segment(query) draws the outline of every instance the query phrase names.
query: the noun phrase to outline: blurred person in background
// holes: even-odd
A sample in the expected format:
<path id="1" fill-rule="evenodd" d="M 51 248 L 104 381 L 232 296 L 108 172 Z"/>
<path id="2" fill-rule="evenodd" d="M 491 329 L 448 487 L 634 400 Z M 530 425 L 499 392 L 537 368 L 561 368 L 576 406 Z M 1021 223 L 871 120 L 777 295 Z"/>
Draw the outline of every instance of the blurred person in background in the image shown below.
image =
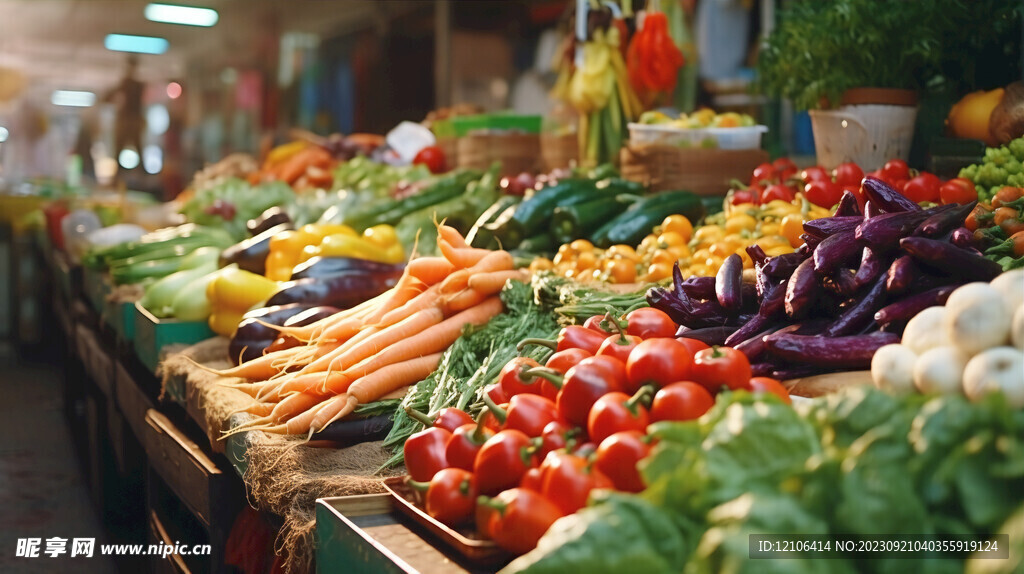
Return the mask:
<path id="1" fill-rule="evenodd" d="M 134 54 L 129 54 L 127 61 L 127 66 L 125 75 L 119 85 L 104 98 L 105 102 L 114 103 L 117 109 L 115 144 L 114 158 L 123 150 L 130 148 L 139 153 L 142 148 L 141 140 L 144 124 L 142 107 L 144 84 L 135 77 L 139 58 Z"/>

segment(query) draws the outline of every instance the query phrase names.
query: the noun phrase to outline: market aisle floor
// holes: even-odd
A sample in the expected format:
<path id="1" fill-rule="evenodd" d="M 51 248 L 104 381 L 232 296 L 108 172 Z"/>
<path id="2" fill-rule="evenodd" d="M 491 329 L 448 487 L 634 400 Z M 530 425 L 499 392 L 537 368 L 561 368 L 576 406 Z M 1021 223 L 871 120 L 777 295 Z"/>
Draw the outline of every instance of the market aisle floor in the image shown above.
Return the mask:
<path id="1" fill-rule="evenodd" d="M 110 557 L 99 556 L 99 545 L 105 541 L 101 524 L 88 496 L 83 474 L 73 451 L 69 429 L 63 416 L 61 371 L 54 366 L 18 364 L 12 348 L 0 340 L 0 475 L 0 573 L 69 572 L 104 574 L 117 572 Z M 44 553 L 48 537 L 67 538 L 69 554 L 73 537 L 97 539 L 93 558 L 52 558 Z M 15 558 L 18 538 L 42 538 L 39 558 Z"/>

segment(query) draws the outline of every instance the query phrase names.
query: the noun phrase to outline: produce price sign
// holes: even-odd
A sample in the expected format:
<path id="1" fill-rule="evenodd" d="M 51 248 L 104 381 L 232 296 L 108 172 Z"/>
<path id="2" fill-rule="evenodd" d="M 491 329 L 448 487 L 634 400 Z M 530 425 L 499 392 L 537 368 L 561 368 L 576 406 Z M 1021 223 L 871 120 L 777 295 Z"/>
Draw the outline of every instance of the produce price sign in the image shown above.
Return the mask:
<path id="1" fill-rule="evenodd" d="M 989 539 L 968 536 L 921 534 L 884 534 L 865 536 L 818 534 L 750 534 L 749 539 L 749 558 L 754 559 L 776 559 L 806 557 L 825 558 L 878 558 L 921 559 L 929 555 L 943 555 L 947 557 L 997 559 L 1009 559 L 1009 534 L 995 534 Z"/>

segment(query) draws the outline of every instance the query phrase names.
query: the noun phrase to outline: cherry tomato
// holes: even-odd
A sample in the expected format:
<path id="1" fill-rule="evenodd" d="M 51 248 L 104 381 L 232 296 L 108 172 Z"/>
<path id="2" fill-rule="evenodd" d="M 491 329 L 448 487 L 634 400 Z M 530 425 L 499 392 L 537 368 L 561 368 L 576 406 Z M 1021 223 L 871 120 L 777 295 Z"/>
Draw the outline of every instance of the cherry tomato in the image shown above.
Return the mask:
<path id="1" fill-rule="evenodd" d="M 425 507 L 428 515 L 449 526 L 454 526 L 470 519 L 474 514 L 478 495 L 475 478 L 472 473 L 460 468 L 445 468 L 436 473 L 430 482 L 425 497 Z"/>
<path id="2" fill-rule="evenodd" d="M 881 170 L 885 176 L 895 181 L 909 179 L 910 177 L 909 168 L 906 162 L 900 159 L 894 159 L 885 163 Z"/>
<path id="3" fill-rule="evenodd" d="M 600 397 L 610 392 L 622 390 L 626 377 L 625 366 L 620 360 L 607 356 L 596 356 L 585 359 L 567 372 L 556 402 L 559 412 L 565 420 L 576 426 L 585 427 L 591 407 Z"/>
<path id="4" fill-rule="evenodd" d="M 946 204 L 956 203 L 959 204 L 966 204 L 978 199 L 978 195 L 974 184 L 971 180 L 964 178 L 954 178 L 942 184 L 939 191 L 941 203 Z"/>
<path id="5" fill-rule="evenodd" d="M 463 469 L 468 471 L 472 471 L 477 454 L 487 440 L 494 435 L 494 431 L 482 424 L 471 423 L 462 426 L 455 430 L 447 444 L 445 452 L 447 461 L 450 466 Z"/>
<path id="6" fill-rule="evenodd" d="M 904 179 L 899 179 L 901 180 L 896 180 L 891 183 L 892 187 L 904 194 L 905 189 L 909 183 L 910 180 Z"/>
<path id="7" fill-rule="evenodd" d="M 553 502 L 540 494 L 531 490 L 522 488 L 512 488 L 502 492 L 492 499 L 485 499 L 481 504 L 490 506 L 495 510 L 484 514 L 488 522 L 484 530 L 489 533 L 497 545 L 508 552 L 519 555 L 527 553 L 536 547 L 538 541 L 553 523 L 564 514 Z"/>
<path id="8" fill-rule="evenodd" d="M 750 189 L 738 190 L 731 192 L 729 199 L 731 205 L 752 204 L 759 204 L 758 194 Z"/>
<path id="9" fill-rule="evenodd" d="M 716 347 L 696 353 L 692 368 L 692 379 L 714 393 L 724 386 L 734 389 L 749 388 L 749 381 L 751 377 L 751 370 L 749 361 L 743 353 L 730 347 Z"/>
<path id="10" fill-rule="evenodd" d="M 800 172 L 800 178 L 805 184 L 814 181 L 822 180 L 823 181 L 831 181 L 831 177 L 827 170 L 820 166 L 814 166 L 805 169 Z"/>
<path id="11" fill-rule="evenodd" d="M 586 319 L 583 325 L 585 327 L 603 334 L 606 336 L 612 334 L 612 333 L 608 331 L 601 327 L 601 323 L 605 320 L 605 316 L 601 315 L 596 315 Z"/>
<path id="12" fill-rule="evenodd" d="M 795 197 L 795 192 L 792 187 L 780 184 L 774 184 L 767 188 L 761 198 L 761 203 L 763 204 L 775 200 L 782 200 L 788 202 L 792 202 Z"/>
<path id="13" fill-rule="evenodd" d="M 843 192 L 843 188 L 838 184 L 830 181 L 822 180 L 817 180 L 809 183 L 804 186 L 804 192 L 808 200 L 815 205 L 828 209 L 835 205 L 842 198 Z"/>
<path id="14" fill-rule="evenodd" d="M 589 413 L 587 427 L 589 437 L 598 444 L 610 435 L 623 430 L 636 430 L 644 433 L 649 423 L 648 410 L 635 398 L 621 392 L 611 392 L 598 399 L 594 404 Z"/>
<path id="15" fill-rule="evenodd" d="M 708 390 L 702 385 L 688 381 L 683 381 L 670 384 L 658 390 L 651 405 L 650 414 L 652 422 L 667 421 L 683 421 L 697 419 L 708 411 L 714 404 L 714 399 Z"/>
<path id="16" fill-rule="evenodd" d="M 531 438 L 541 436 L 545 427 L 552 422 L 561 420 L 556 404 L 551 400 L 545 397 L 536 395 L 523 394 L 511 397 L 505 416 L 504 428 L 517 430 L 521 431 Z M 502 415 L 498 415 L 499 420 Z"/>
<path id="17" fill-rule="evenodd" d="M 427 146 L 420 150 L 416 155 L 413 161 L 414 164 L 421 164 L 427 166 L 430 172 L 434 174 L 443 173 L 446 169 L 446 158 L 443 150 L 437 146 Z"/>
<path id="18" fill-rule="evenodd" d="M 403 447 L 406 467 L 413 480 L 420 482 L 427 482 L 440 470 L 449 466 L 446 456 L 447 443 L 452 438 L 452 433 L 444 429 L 436 427 L 430 427 L 414 434 L 407 439 Z"/>
<path id="19" fill-rule="evenodd" d="M 656 338 L 646 340 L 636 346 L 628 358 L 626 365 L 627 380 L 630 384 L 627 388 L 633 391 L 648 383 L 654 383 L 661 386 L 689 378 L 693 354 L 685 344 L 673 338 Z"/>
<path id="20" fill-rule="evenodd" d="M 450 407 L 447 407 L 440 410 L 437 416 L 433 422 L 434 427 L 442 428 L 450 432 L 454 432 L 458 428 L 467 424 L 474 424 L 474 419 L 467 413 L 459 409 Z"/>
<path id="21" fill-rule="evenodd" d="M 549 452 L 569 447 L 571 441 L 574 445 L 582 433 L 581 429 L 573 427 L 561 419 L 550 422 L 545 426 L 541 435 L 541 443 L 537 453 L 539 459 L 543 460 Z"/>
<path id="22" fill-rule="evenodd" d="M 598 350 L 595 356 L 610 356 L 624 362 L 628 359 L 629 355 L 632 351 L 642 340 L 639 336 L 614 334 L 607 337 Z"/>
<path id="23" fill-rule="evenodd" d="M 864 176 L 863 170 L 855 163 L 851 162 L 847 162 L 839 165 L 835 170 L 835 183 L 841 186 L 848 185 L 855 185 L 859 186 Z"/>
<path id="24" fill-rule="evenodd" d="M 692 356 L 696 355 L 699 351 L 710 348 L 710 346 L 700 340 L 683 337 L 676 338 L 681 343 L 686 346 Z"/>
<path id="25" fill-rule="evenodd" d="M 902 194 L 912 201 L 918 203 L 926 201 L 931 202 L 938 202 L 940 198 L 940 194 L 941 180 L 933 174 L 923 172 L 909 181 L 902 189 Z"/>
<path id="26" fill-rule="evenodd" d="M 490 409 L 487 409 L 482 413 L 480 421 L 485 427 L 495 432 L 503 430 L 504 426 L 504 422 L 495 415 L 495 412 Z M 495 405 L 503 411 L 507 411 L 509 403 L 507 402 Z"/>
<path id="27" fill-rule="evenodd" d="M 542 483 L 542 493 L 550 499 L 566 515 L 571 514 L 584 507 L 592 490 L 599 488 L 613 488 L 612 481 L 588 462 L 586 458 L 565 452 L 555 451 L 547 455 L 541 465 Z"/>
<path id="28" fill-rule="evenodd" d="M 534 377 L 524 377 L 523 372 L 541 365 L 536 360 L 526 357 L 515 357 L 503 367 L 498 376 L 498 380 L 504 393 L 509 399 L 520 394 L 531 394 L 540 395 L 542 391 L 540 384 L 540 380 Z"/>
<path id="29" fill-rule="evenodd" d="M 674 337 L 677 327 L 674 321 L 663 311 L 650 307 L 644 307 L 630 312 L 625 317 L 627 324 L 626 332 L 642 339 L 668 337 Z"/>
<path id="30" fill-rule="evenodd" d="M 571 325 L 562 329 L 557 338 L 556 352 L 571 348 L 577 348 L 582 349 L 592 354 L 596 354 L 598 349 L 605 340 L 607 336 L 599 332 L 580 325 Z"/>
<path id="31" fill-rule="evenodd" d="M 509 398 L 498 382 L 487 385 L 484 389 L 485 394 L 496 404 L 508 403 Z"/>
<path id="32" fill-rule="evenodd" d="M 482 494 L 492 495 L 501 491 L 518 485 L 523 475 L 527 470 L 535 465 L 530 438 L 519 430 L 507 429 L 497 433 L 488 440 L 478 452 L 474 465 L 474 474 L 477 479 L 477 486 Z"/>
<path id="33" fill-rule="evenodd" d="M 638 431 L 621 431 L 611 435 L 601 442 L 596 452 L 595 467 L 609 478 L 617 490 L 628 492 L 639 492 L 644 490 L 645 486 L 636 464 L 649 455 L 651 447 L 644 434 Z"/>
<path id="34" fill-rule="evenodd" d="M 781 157 L 772 162 L 772 166 L 780 181 L 784 182 L 795 175 L 797 173 L 798 169 L 795 163 L 790 159 L 786 157 Z"/>
<path id="35" fill-rule="evenodd" d="M 778 380 L 767 377 L 755 377 L 750 380 L 750 387 L 754 394 L 763 393 L 770 393 L 776 395 L 784 402 L 788 404 L 793 403 L 787 390 Z"/>
<path id="36" fill-rule="evenodd" d="M 765 181 L 773 182 L 778 176 L 775 169 L 771 163 L 764 163 L 757 166 L 753 171 L 751 181 L 752 186 L 760 182 Z"/>
<path id="37" fill-rule="evenodd" d="M 546 367 L 564 374 L 571 368 L 584 359 L 593 355 L 581 349 L 566 349 L 566 350 L 554 353 L 548 359 L 545 365 Z"/>
<path id="38" fill-rule="evenodd" d="M 537 493 L 541 493 L 542 485 L 542 473 L 540 467 L 535 467 L 528 470 L 524 475 L 520 483 L 519 487 L 533 491 Z"/>

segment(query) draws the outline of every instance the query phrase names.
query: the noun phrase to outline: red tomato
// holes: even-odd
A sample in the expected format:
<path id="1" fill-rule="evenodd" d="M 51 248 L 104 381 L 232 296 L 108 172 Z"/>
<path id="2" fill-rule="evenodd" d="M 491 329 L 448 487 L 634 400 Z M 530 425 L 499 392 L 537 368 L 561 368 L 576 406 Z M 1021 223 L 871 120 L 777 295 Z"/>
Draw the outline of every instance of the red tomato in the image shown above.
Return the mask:
<path id="1" fill-rule="evenodd" d="M 565 420 L 576 426 L 585 427 L 591 407 L 602 396 L 610 392 L 622 390 L 626 378 L 625 367 L 622 361 L 608 356 L 596 356 L 585 359 L 567 372 L 556 402 L 559 412 Z"/>
<path id="2" fill-rule="evenodd" d="M 938 202 L 940 199 L 940 193 L 941 181 L 937 176 L 923 171 L 921 174 L 909 180 L 901 190 L 902 194 L 912 201 L 918 203 L 926 201 L 931 202 Z"/>
<path id="3" fill-rule="evenodd" d="M 609 436 L 617 432 L 625 430 L 636 430 L 644 433 L 649 423 L 649 417 L 647 409 L 625 393 L 613 392 L 600 397 L 594 404 L 589 413 L 587 427 L 589 437 L 595 442 L 599 443 Z"/>
<path id="4" fill-rule="evenodd" d="M 805 185 L 804 192 L 808 200 L 815 205 L 828 209 L 835 205 L 842 198 L 843 188 L 837 183 L 824 180 L 816 180 Z"/>
<path id="5" fill-rule="evenodd" d="M 522 375 L 525 371 L 540 366 L 538 362 L 528 357 L 515 357 L 506 364 L 499 373 L 498 380 L 505 395 L 510 398 L 520 394 L 531 394 L 540 395 L 542 391 L 539 378 Z"/>
<path id="6" fill-rule="evenodd" d="M 847 162 L 839 165 L 835 170 L 835 183 L 841 186 L 850 185 L 855 185 L 859 186 L 864 176 L 863 170 L 855 163 L 851 162 Z"/>
<path id="7" fill-rule="evenodd" d="M 443 150 L 437 146 L 427 146 L 420 150 L 416 155 L 413 161 L 414 164 L 419 164 L 426 165 L 430 172 L 436 174 L 446 172 L 446 158 Z"/>
<path id="8" fill-rule="evenodd" d="M 502 492 L 493 499 L 486 500 L 479 506 L 491 506 L 494 510 L 477 513 L 478 523 L 482 514 L 488 523 L 481 529 L 485 534 L 489 533 L 497 545 L 508 552 L 519 555 L 524 554 L 536 547 L 538 541 L 553 523 L 564 514 L 553 502 L 540 494 L 528 489 L 520 488 L 512 488 Z"/>
<path id="9" fill-rule="evenodd" d="M 563 452 L 555 451 L 546 456 L 541 466 L 542 482 L 542 493 L 558 507 L 564 514 L 571 514 L 584 507 L 592 490 L 599 488 L 613 488 L 613 482 L 593 466 L 583 457 Z"/>
<path id="10" fill-rule="evenodd" d="M 605 334 L 606 336 L 612 334 L 612 333 L 608 331 L 601 327 L 601 322 L 604 321 L 605 317 L 604 315 L 595 315 L 585 320 L 583 326 L 589 329 Z"/>
<path id="11" fill-rule="evenodd" d="M 691 355 L 696 355 L 700 351 L 711 348 L 710 346 L 700 340 L 683 337 L 679 337 L 677 340 L 686 346 Z"/>
<path id="12" fill-rule="evenodd" d="M 800 174 L 800 178 L 805 184 L 814 181 L 822 180 L 823 181 L 831 181 L 831 177 L 827 170 L 820 166 L 814 166 L 804 169 Z"/>
<path id="13" fill-rule="evenodd" d="M 477 453 L 486 441 L 493 435 L 494 431 L 484 426 L 473 423 L 464 425 L 455 430 L 447 444 L 445 452 L 447 461 L 450 466 L 463 469 L 468 471 L 472 471 Z"/>
<path id="14" fill-rule="evenodd" d="M 626 333 L 643 339 L 666 337 L 674 337 L 677 327 L 674 321 L 663 311 L 650 307 L 644 307 L 630 312 L 625 317 L 627 324 Z"/>
<path id="15" fill-rule="evenodd" d="M 638 431 L 622 431 L 613 434 L 600 443 L 596 453 L 595 467 L 609 478 L 617 490 L 628 492 L 639 492 L 644 490 L 645 486 L 636 464 L 649 455 L 651 447 L 643 433 Z"/>
<path id="16" fill-rule="evenodd" d="M 528 469 L 535 465 L 531 452 L 531 439 L 519 430 L 507 429 L 497 433 L 484 444 L 477 455 L 474 465 L 474 473 L 481 494 L 491 495 L 516 486 Z"/>
<path id="17" fill-rule="evenodd" d="M 511 398 L 508 406 L 504 428 L 523 431 L 529 437 L 539 437 L 548 424 L 561 419 L 556 406 L 552 400 L 542 396 L 526 394 L 521 394 Z"/>
<path id="18" fill-rule="evenodd" d="M 571 368 L 584 359 L 593 355 L 581 349 L 568 349 L 552 354 L 548 359 L 545 365 L 546 367 L 564 374 Z"/>
<path id="19" fill-rule="evenodd" d="M 474 515 L 478 494 L 473 474 L 460 468 L 446 468 L 435 474 L 430 483 L 425 496 L 425 507 L 428 514 L 444 524 L 452 526 L 462 523 Z"/>
<path id="20" fill-rule="evenodd" d="M 434 420 L 432 426 L 445 429 L 452 433 L 458 428 L 467 424 L 475 424 L 474 419 L 468 414 L 457 408 L 448 407 L 440 410 L 437 416 Z"/>
<path id="21" fill-rule="evenodd" d="M 974 184 L 971 180 L 964 178 L 955 178 L 942 184 L 939 191 L 941 203 L 946 204 L 954 203 L 961 204 L 966 204 L 978 199 L 978 195 Z"/>
<path id="22" fill-rule="evenodd" d="M 501 386 L 499 381 L 486 386 L 484 389 L 485 393 L 492 399 L 495 404 L 499 404 L 508 403 L 509 398 Z"/>
<path id="23" fill-rule="evenodd" d="M 626 362 L 631 352 L 642 340 L 640 337 L 629 335 L 622 336 L 618 334 L 614 334 L 607 337 L 594 356 L 610 356 L 618 359 L 623 362 Z"/>
<path id="24" fill-rule="evenodd" d="M 753 377 L 749 383 L 754 394 L 765 393 L 770 393 L 776 395 L 784 402 L 788 404 L 792 403 L 790 396 L 787 390 L 778 380 L 767 377 Z"/>
<path id="25" fill-rule="evenodd" d="M 539 493 L 541 492 L 542 484 L 542 473 L 540 467 L 535 467 L 528 470 L 524 475 L 520 483 L 519 487 Z"/>
<path id="26" fill-rule="evenodd" d="M 758 198 L 752 190 L 748 189 L 746 190 L 736 190 L 731 193 L 729 199 L 731 205 L 738 205 L 748 203 L 758 204 Z"/>
<path id="27" fill-rule="evenodd" d="M 786 157 L 782 157 L 775 160 L 772 165 L 781 182 L 784 182 L 795 175 L 798 169 L 795 163 L 790 159 Z"/>
<path id="28" fill-rule="evenodd" d="M 626 363 L 626 373 L 630 388 L 639 389 L 643 384 L 652 383 L 662 386 L 689 378 L 690 371 L 693 355 L 686 345 L 673 338 L 656 338 L 646 340 L 636 346 L 630 355 Z"/>
<path id="29" fill-rule="evenodd" d="M 888 178 L 890 178 L 894 181 L 910 179 L 909 168 L 906 162 L 900 159 L 894 159 L 885 163 L 881 171 Z"/>
<path id="30" fill-rule="evenodd" d="M 761 198 L 761 203 L 763 204 L 775 200 L 782 200 L 788 202 L 792 202 L 795 197 L 795 192 L 792 187 L 780 184 L 774 184 L 767 188 Z"/>
<path id="31" fill-rule="evenodd" d="M 712 392 L 717 392 L 723 385 L 733 389 L 749 388 L 749 381 L 751 377 L 751 369 L 749 361 L 743 353 L 730 347 L 714 347 L 700 352 L 695 356 L 692 371 L 692 379 L 699 383 Z"/>
<path id="32" fill-rule="evenodd" d="M 762 181 L 774 181 L 778 176 L 772 164 L 768 163 L 762 163 L 753 170 L 751 181 L 752 186 Z"/>
<path id="33" fill-rule="evenodd" d="M 708 411 L 714 404 L 714 399 L 705 387 L 693 382 L 685 381 L 670 384 L 662 388 L 656 393 L 651 406 L 650 414 L 652 422 L 666 421 L 681 421 L 697 419 Z"/>
<path id="34" fill-rule="evenodd" d="M 549 452 L 565 448 L 569 445 L 570 441 L 575 441 L 578 436 L 582 434 L 582 430 L 571 426 L 561 419 L 550 422 L 545 426 L 541 435 L 541 443 L 537 453 L 538 459 L 543 460 Z"/>
<path id="35" fill-rule="evenodd" d="M 431 427 L 410 436 L 403 446 L 406 467 L 413 480 L 424 482 L 431 480 L 438 471 L 449 466 L 446 456 L 446 446 L 453 434 L 443 428 Z"/>

